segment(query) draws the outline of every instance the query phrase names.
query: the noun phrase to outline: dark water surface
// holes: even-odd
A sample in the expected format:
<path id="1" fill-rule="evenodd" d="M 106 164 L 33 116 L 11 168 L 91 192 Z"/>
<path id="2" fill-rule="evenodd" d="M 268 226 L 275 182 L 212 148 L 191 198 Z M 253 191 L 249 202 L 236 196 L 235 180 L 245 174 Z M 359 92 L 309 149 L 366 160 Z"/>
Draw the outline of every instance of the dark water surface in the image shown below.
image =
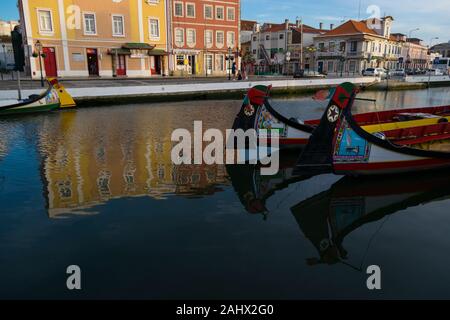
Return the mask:
<path id="1" fill-rule="evenodd" d="M 0 119 L 0 298 L 287 298 L 450 298 L 450 173 L 430 174 L 377 179 L 351 179 L 330 175 L 317 176 L 307 180 L 283 182 L 292 163 L 288 157 L 281 160 L 285 168 L 275 177 L 261 177 L 253 167 L 226 167 L 222 165 L 171 165 L 171 132 L 176 128 L 193 129 L 193 120 L 203 120 L 203 128 L 230 128 L 241 101 L 199 101 L 176 103 L 85 108 L 43 115 Z M 450 89 L 440 88 L 431 90 L 395 92 L 369 92 L 362 95 L 376 98 L 378 103 L 361 103 L 357 108 L 362 111 L 404 107 L 450 104 Z M 284 114 L 308 118 L 320 116 L 324 106 L 310 99 L 274 99 L 273 104 Z M 382 272 L 382 291 L 372 292 L 366 288 L 366 267 L 373 264 L 380 265 Z M 75 264 L 82 269 L 82 291 L 74 292 L 66 289 L 66 267 Z"/>

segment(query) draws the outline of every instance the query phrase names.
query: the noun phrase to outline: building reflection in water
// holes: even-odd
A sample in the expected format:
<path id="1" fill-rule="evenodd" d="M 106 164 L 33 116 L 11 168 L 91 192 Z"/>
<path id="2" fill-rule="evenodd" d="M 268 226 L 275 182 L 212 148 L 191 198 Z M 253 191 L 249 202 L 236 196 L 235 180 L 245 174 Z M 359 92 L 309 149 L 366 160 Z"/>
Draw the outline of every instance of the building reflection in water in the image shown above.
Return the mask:
<path id="1" fill-rule="evenodd" d="M 96 214 L 95 207 L 112 199 L 147 196 L 157 199 L 165 199 L 171 195 L 180 195 L 188 197 L 195 197 L 212 194 L 221 191 L 220 185 L 228 184 L 224 165 L 173 165 L 170 157 L 173 144 L 170 140 L 173 128 L 178 124 L 171 123 L 169 119 L 152 120 L 153 116 L 142 114 L 137 116 L 129 115 L 127 119 L 113 123 L 83 116 L 80 120 L 76 111 L 68 111 L 60 114 L 58 126 L 53 121 L 43 130 L 39 138 L 41 157 L 41 169 L 48 209 L 49 218 L 63 217 L 72 214 Z M 228 123 L 218 123 L 225 129 Z M 190 130 L 188 121 L 184 127 Z"/>

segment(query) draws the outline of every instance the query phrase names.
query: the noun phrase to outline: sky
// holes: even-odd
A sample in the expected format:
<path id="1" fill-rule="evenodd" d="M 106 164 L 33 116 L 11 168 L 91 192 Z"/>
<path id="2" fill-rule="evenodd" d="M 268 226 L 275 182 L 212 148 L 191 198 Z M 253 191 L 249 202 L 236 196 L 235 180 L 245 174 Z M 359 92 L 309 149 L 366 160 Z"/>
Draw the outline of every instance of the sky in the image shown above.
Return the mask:
<path id="1" fill-rule="evenodd" d="M 413 32 L 411 36 L 421 38 L 427 46 L 432 38 L 439 36 L 439 40 L 434 40 L 433 44 L 437 42 L 450 42 L 450 0 L 434 0 L 430 1 L 410 0 L 318 0 L 314 1 L 308 0 L 242 0 L 242 19 L 254 20 L 261 22 L 281 23 L 287 18 L 294 22 L 298 16 L 307 24 L 317 28 L 321 21 L 326 27 L 331 23 L 338 25 L 344 20 L 361 18 L 365 19 L 378 12 L 381 16 L 390 14 L 395 19 L 392 32 L 399 32 L 408 35 L 410 30 L 420 28 L 420 30 Z M 1 8 L 0 19 L 6 20 L 17 19 L 18 15 L 16 4 L 16 0 L 1 0 Z M 96 0 L 100 1 L 112 1 L 110 0 Z"/>

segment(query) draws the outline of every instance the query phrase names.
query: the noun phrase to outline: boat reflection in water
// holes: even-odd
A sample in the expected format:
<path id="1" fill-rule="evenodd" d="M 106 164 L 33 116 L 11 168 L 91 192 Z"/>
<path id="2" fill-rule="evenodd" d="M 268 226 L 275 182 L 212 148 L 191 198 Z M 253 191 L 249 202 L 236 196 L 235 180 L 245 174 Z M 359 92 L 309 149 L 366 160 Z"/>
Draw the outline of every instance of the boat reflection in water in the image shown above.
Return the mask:
<path id="1" fill-rule="evenodd" d="M 450 195 L 450 171 L 442 171 L 416 175 L 399 175 L 382 178 L 358 178 L 344 177 L 331 186 L 330 189 L 305 200 L 291 208 L 292 212 L 305 236 L 310 240 L 319 252 L 319 258 L 311 258 L 306 261 L 309 265 L 343 263 L 349 265 L 346 261 L 350 254 L 345 250 L 344 241 L 347 236 L 364 225 L 381 220 L 390 215 L 403 210 L 435 201 L 444 200 Z"/>
<path id="2" fill-rule="evenodd" d="M 289 185 L 309 178 L 309 175 L 300 176 L 292 174 L 299 156 L 299 151 L 295 150 L 282 150 L 279 155 L 280 167 L 278 174 L 270 176 L 261 175 L 260 165 L 253 164 L 227 165 L 226 170 L 232 182 L 233 187 L 245 209 L 252 214 L 262 214 L 266 219 L 268 212 L 266 205 L 266 200 L 272 196 L 275 192 L 283 189 Z"/>
<path id="3" fill-rule="evenodd" d="M 377 177 L 365 177 L 361 178 L 343 177 L 332 184 L 329 188 L 310 197 L 291 207 L 291 211 L 306 238 L 312 243 L 319 253 L 318 257 L 307 259 L 307 265 L 330 264 L 342 263 L 360 271 L 362 266 L 355 266 L 348 262 L 351 254 L 345 249 L 344 240 L 351 233 L 367 224 L 379 221 L 383 225 L 382 221 L 390 215 L 403 210 L 435 201 L 445 200 L 450 194 L 450 169 L 413 175 L 396 175 L 386 176 L 381 179 Z M 258 167 L 254 165 L 238 166 L 227 166 L 227 171 L 232 181 L 233 186 L 242 204 L 249 213 L 262 214 L 266 217 L 268 213 L 266 202 L 277 192 L 303 180 L 302 184 L 306 186 L 314 182 L 307 180 L 313 176 L 297 176 L 293 174 L 297 153 L 293 153 L 279 157 L 282 164 L 279 174 L 275 176 L 262 176 Z M 369 250 L 370 242 L 360 245 L 368 246 L 362 250 Z M 300 199 L 305 196 L 297 193 L 295 196 Z"/>
<path id="4" fill-rule="evenodd" d="M 198 197 L 222 191 L 221 186 L 230 184 L 227 179 L 224 165 L 172 165 L 171 152 L 172 147 L 170 126 L 162 119 L 151 121 L 155 117 L 142 116 L 143 121 L 135 118 L 129 120 L 137 127 L 131 130 L 126 120 L 115 123 L 102 122 L 97 124 L 95 118 L 84 117 L 81 121 L 75 112 L 68 111 L 61 114 L 57 125 L 49 125 L 39 137 L 41 161 L 41 171 L 49 218 L 64 217 L 75 214 L 97 214 L 96 206 L 117 198 L 147 196 L 157 199 L 165 199 L 170 196 Z M 155 123 L 143 123 L 148 120 Z"/>

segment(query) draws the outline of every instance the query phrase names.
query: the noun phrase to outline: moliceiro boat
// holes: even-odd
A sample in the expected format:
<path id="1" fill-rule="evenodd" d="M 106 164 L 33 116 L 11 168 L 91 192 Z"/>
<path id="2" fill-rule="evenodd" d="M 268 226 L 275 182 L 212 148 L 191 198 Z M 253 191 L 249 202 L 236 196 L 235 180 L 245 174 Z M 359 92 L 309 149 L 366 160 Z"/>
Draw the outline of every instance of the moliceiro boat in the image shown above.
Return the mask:
<path id="1" fill-rule="evenodd" d="M 234 130 L 241 129 L 245 131 L 249 129 L 255 129 L 257 136 L 270 140 L 270 136 L 262 136 L 262 128 L 269 131 L 276 130 L 279 134 L 279 141 L 280 149 L 302 149 L 308 144 L 310 136 L 320 123 L 321 119 L 312 119 L 308 120 L 304 119 L 288 118 L 279 113 L 269 102 L 271 86 L 258 85 L 250 89 L 244 98 L 241 108 L 234 121 L 233 126 Z M 423 108 L 419 107 L 417 108 L 407 108 L 399 110 L 387 110 L 375 112 L 364 113 L 353 115 L 353 120 L 360 126 L 373 126 L 371 130 L 375 130 L 379 125 L 392 123 L 414 119 L 419 119 L 427 116 L 422 112 Z M 314 97 L 317 100 L 336 99 L 340 92 L 337 92 L 337 88 L 330 88 L 332 89 L 318 91 Z M 434 107 L 427 110 L 428 115 L 437 117 L 441 114 L 444 107 Z M 372 99 L 354 97 L 354 100 L 360 100 L 368 102 L 377 102 Z"/>
<path id="2" fill-rule="evenodd" d="M 39 95 L 33 95 L 26 99 L 17 101 L 18 102 L 8 105 L 0 106 L 0 116 L 7 115 L 25 114 L 32 113 L 53 111 L 60 108 L 73 107 L 75 106 L 75 102 L 62 85 L 55 79 L 48 79 L 48 88 Z"/>
<path id="3" fill-rule="evenodd" d="M 315 125 L 304 123 L 295 119 L 288 119 L 276 111 L 269 103 L 269 95 L 271 86 L 258 85 L 250 89 L 245 97 L 241 108 L 235 119 L 233 126 L 233 130 L 241 129 L 245 131 L 253 128 L 256 132 L 258 139 L 262 137 L 261 129 L 269 132 L 273 130 L 278 131 L 279 137 L 279 143 L 280 149 L 304 147 L 306 145 L 311 134 L 315 130 Z M 264 136 L 269 142 L 271 137 Z"/>
<path id="4" fill-rule="evenodd" d="M 450 106 L 415 108 L 417 109 L 400 109 L 381 112 L 373 112 L 358 116 L 353 116 L 352 107 L 359 89 L 351 83 L 344 83 L 337 87 L 318 125 L 312 134 L 307 145 L 301 154 L 296 167 L 296 173 L 327 168 L 337 174 L 352 175 L 363 175 L 400 173 L 450 167 L 450 125 L 448 121 L 450 117 Z"/>

